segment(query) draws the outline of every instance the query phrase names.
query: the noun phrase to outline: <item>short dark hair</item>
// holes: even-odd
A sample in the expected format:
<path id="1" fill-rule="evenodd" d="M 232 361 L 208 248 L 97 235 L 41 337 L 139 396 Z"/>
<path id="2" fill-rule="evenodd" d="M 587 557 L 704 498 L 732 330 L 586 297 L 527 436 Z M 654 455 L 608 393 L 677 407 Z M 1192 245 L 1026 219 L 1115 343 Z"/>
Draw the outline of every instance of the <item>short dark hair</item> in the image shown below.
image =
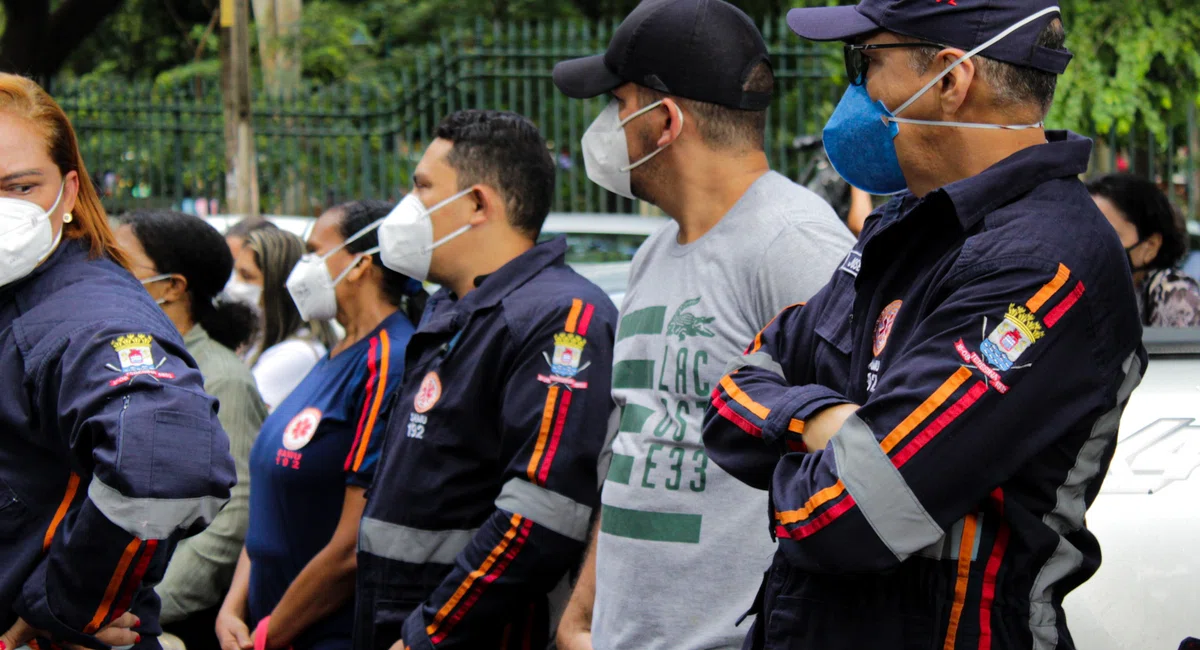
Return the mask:
<path id="1" fill-rule="evenodd" d="M 537 238 L 551 207 L 555 182 L 555 167 L 545 140 L 536 126 L 528 119 L 518 114 L 505 111 L 471 109 L 458 111 L 447 116 L 437 127 L 435 136 L 454 144 L 446 160 L 457 171 L 459 190 L 478 183 L 486 184 L 497 190 L 505 201 L 509 220 L 515 229 L 533 239 Z"/>
<path id="2" fill-rule="evenodd" d="M 751 148 L 760 151 L 764 149 L 767 110 L 747 110 L 732 108 L 712 103 L 671 96 L 667 93 L 638 85 L 638 101 L 644 106 L 670 96 L 696 118 L 697 128 L 704 142 L 713 149 L 724 150 Z M 748 92 L 772 94 L 775 80 L 771 66 L 765 62 L 759 62 L 748 74 L 742 89 Z"/>
<path id="3" fill-rule="evenodd" d="M 275 229 L 278 227 L 273 223 L 262 218 L 256 219 L 251 219 L 247 218 L 241 220 L 226 229 L 224 235 L 227 237 L 236 237 L 242 239 L 246 239 L 251 233 L 260 230 Z"/>
<path id="4" fill-rule="evenodd" d="M 1174 268 L 1187 252 L 1188 246 L 1186 231 L 1181 214 L 1172 204 L 1165 194 L 1152 182 L 1130 174 L 1110 174 L 1087 182 L 1090 194 L 1108 199 L 1137 230 L 1139 240 L 1144 240 L 1155 234 L 1161 234 L 1162 244 L 1156 257 L 1146 266 L 1156 269 Z"/>
<path id="5" fill-rule="evenodd" d="M 999 61 L 981 54 L 974 58 L 979 75 L 992 87 L 1000 104 L 1006 106 L 1028 105 L 1038 108 L 1041 119 L 1047 115 L 1053 102 L 1058 77 L 1055 73 Z M 1065 48 L 1066 34 L 1061 20 L 1055 18 L 1048 23 L 1039 34 L 1036 45 L 1040 47 L 1058 50 Z M 939 50 L 932 47 L 912 48 L 910 55 L 913 67 L 922 73 L 928 70 Z M 905 37 L 905 41 L 912 42 L 918 40 Z"/>
<path id="6" fill-rule="evenodd" d="M 380 269 L 383 275 L 383 289 L 386 297 L 391 304 L 402 309 L 414 326 L 418 325 L 426 303 L 427 295 L 421 283 L 384 266 L 378 253 L 370 256 L 372 263 Z M 393 210 L 394 205 L 385 201 L 375 200 L 365 200 L 342 204 L 332 209 L 341 215 L 337 228 L 345 241 L 371 224 L 387 216 Z M 361 253 L 378 246 L 378 229 L 373 229 L 347 245 L 344 249 L 353 254 Z"/>
<path id="7" fill-rule="evenodd" d="M 199 217 L 170 210 L 136 210 L 121 217 L 120 222 L 131 226 L 134 234 L 159 273 L 181 275 L 186 278 L 192 319 L 204 328 L 212 339 L 234 351 L 251 340 L 257 332 L 258 318 L 251 307 L 228 298 L 222 293 L 233 269 L 232 255 L 224 238 L 215 228 Z"/>

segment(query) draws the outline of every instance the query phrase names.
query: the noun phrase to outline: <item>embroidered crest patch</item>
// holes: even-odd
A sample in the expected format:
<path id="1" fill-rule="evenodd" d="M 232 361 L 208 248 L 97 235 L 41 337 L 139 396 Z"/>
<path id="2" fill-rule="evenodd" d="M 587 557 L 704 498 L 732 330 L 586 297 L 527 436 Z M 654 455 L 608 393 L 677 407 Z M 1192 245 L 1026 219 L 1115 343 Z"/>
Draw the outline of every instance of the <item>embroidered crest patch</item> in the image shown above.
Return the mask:
<path id="1" fill-rule="evenodd" d="M 434 407 L 441 397 L 442 391 L 442 386 L 439 377 L 435 371 L 430 371 L 423 379 L 417 393 L 414 398 L 414 410 L 418 413 L 425 413 Z"/>
<path id="2" fill-rule="evenodd" d="M 884 351 L 894 325 L 897 314 L 902 305 L 902 300 L 896 300 L 887 305 L 882 311 L 875 325 L 874 333 L 873 354 L 877 357 Z"/>
<path id="3" fill-rule="evenodd" d="M 109 386 L 116 386 L 131 381 L 133 377 L 145 375 L 158 379 L 175 379 L 174 373 L 159 372 L 158 369 L 165 363 L 166 359 L 161 359 L 156 365 L 154 361 L 152 348 L 153 338 L 147 334 L 125 334 L 109 342 L 117 354 L 120 368 L 110 364 L 105 364 L 109 369 L 123 375 L 109 382 Z"/>
<path id="4" fill-rule="evenodd" d="M 308 444 L 314 436 L 322 417 L 322 412 L 313 406 L 304 409 L 291 420 L 285 429 L 283 436 L 282 443 L 285 448 L 292 451 L 299 450 Z"/>
<path id="5" fill-rule="evenodd" d="M 591 364 L 582 362 L 583 353 L 587 343 L 587 339 L 577 334 L 562 332 L 554 336 L 555 347 L 552 356 L 542 353 L 550 367 L 550 376 L 538 374 L 537 379 L 543 383 L 552 384 L 562 384 L 572 389 L 587 389 L 587 382 L 578 381 L 574 378 Z"/>
<path id="6" fill-rule="evenodd" d="M 1029 310 L 1022 306 L 1010 304 L 1006 316 L 1001 322 L 981 344 L 980 349 L 988 363 L 1001 371 L 1008 371 L 1026 350 L 1045 335 L 1044 327 Z"/>

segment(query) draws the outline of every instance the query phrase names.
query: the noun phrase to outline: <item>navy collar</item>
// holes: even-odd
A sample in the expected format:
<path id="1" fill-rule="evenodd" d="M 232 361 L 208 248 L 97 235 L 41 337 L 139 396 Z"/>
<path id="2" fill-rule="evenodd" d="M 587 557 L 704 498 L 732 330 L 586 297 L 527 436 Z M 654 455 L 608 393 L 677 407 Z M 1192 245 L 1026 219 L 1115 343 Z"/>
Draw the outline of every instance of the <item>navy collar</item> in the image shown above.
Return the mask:
<path id="1" fill-rule="evenodd" d="M 566 237 L 561 236 L 536 245 L 508 262 L 495 272 L 476 278 L 476 288 L 464 297 L 455 300 L 446 288 L 438 292 L 438 298 L 451 300 L 460 307 L 461 311 L 471 312 L 496 305 L 506 297 L 548 267 L 565 263 L 565 255 L 567 248 Z"/>
<path id="2" fill-rule="evenodd" d="M 1046 131 L 1047 143 L 1027 148 L 1013 154 L 977 175 L 951 183 L 932 193 L 927 199 L 939 194 L 947 197 L 952 204 L 963 231 L 971 229 L 989 213 L 1049 180 L 1083 175 L 1088 170 L 1092 148 L 1092 140 L 1068 131 Z"/>

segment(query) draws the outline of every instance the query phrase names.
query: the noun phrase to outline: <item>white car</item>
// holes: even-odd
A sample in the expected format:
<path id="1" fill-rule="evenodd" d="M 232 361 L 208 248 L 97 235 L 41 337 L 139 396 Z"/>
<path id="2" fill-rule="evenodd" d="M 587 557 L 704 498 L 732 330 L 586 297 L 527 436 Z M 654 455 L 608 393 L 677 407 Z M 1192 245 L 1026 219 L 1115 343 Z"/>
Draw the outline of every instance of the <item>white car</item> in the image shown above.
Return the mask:
<path id="1" fill-rule="evenodd" d="M 1116 451 L 1100 493 L 1087 515 L 1087 527 L 1099 538 L 1103 562 L 1094 577 L 1066 597 L 1064 605 L 1076 647 L 1087 650 L 1176 649 L 1187 636 L 1200 638 L 1200 378 L 1200 329 L 1147 329 L 1144 339 L 1151 358 L 1143 381 L 1134 392 L 1121 420 Z"/>

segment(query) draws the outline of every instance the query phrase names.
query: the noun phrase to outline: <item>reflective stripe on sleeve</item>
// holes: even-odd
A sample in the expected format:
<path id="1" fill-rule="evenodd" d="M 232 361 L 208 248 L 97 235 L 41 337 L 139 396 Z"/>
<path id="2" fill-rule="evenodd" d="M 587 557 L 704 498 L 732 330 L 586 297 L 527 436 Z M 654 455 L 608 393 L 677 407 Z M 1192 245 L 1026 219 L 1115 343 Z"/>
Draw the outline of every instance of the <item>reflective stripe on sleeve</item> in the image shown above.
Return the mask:
<path id="1" fill-rule="evenodd" d="M 426 564 L 431 563 L 449 565 L 454 563 L 459 553 L 468 546 L 478 530 L 423 530 L 365 517 L 360 522 L 359 550 L 380 558 L 414 564 Z"/>
<path id="2" fill-rule="evenodd" d="M 197 522 L 210 523 L 228 499 L 211 496 L 179 499 L 127 497 L 93 476 L 88 488 L 88 497 L 107 519 L 133 536 L 145 540 L 158 540 L 167 538 L 177 531 L 187 529 Z"/>
<path id="3" fill-rule="evenodd" d="M 926 511 L 894 465 L 881 448 L 872 430 L 856 415 L 852 415 L 833 438 L 832 443 L 839 475 L 865 518 L 879 538 L 899 560 L 903 561 L 912 554 L 942 539 L 944 532 Z"/>
<path id="4" fill-rule="evenodd" d="M 565 496 L 519 478 L 512 478 L 505 484 L 495 502 L 496 507 L 507 512 L 521 515 L 544 527 L 564 536 L 583 542 L 587 539 L 592 511 L 591 507 L 581 504 Z"/>
<path id="5" fill-rule="evenodd" d="M 731 359 L 727 365 L 723 374 L 728 375 L 741 368 L 749 366 L 759 368 L 775 374 L 782 378 L 785 377 L 782 366 L 769 354 L 764 351 L 757 351 L 742 356 Z"/>

